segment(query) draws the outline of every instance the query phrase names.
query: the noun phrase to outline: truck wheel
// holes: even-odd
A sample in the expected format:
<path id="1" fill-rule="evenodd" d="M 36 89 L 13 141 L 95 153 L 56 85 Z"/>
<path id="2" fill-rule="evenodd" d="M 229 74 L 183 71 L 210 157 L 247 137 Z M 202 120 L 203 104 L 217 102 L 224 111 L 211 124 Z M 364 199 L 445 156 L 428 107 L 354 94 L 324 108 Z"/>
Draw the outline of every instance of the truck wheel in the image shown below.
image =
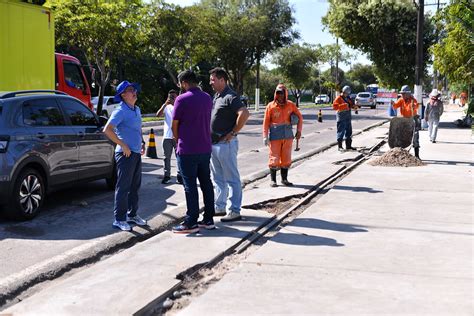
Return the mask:
<path id="1" fill-rule="evenodd" d="M 46 190 L 43 177 L 36 169 L 29 168 L 22 171 L 15 182 L 9 206 L 7 208 L 7 216 L 14 219 L 21 220 L 28 220 L 34 218 L 39 212 L 40 208 L 44 202 Z"/>

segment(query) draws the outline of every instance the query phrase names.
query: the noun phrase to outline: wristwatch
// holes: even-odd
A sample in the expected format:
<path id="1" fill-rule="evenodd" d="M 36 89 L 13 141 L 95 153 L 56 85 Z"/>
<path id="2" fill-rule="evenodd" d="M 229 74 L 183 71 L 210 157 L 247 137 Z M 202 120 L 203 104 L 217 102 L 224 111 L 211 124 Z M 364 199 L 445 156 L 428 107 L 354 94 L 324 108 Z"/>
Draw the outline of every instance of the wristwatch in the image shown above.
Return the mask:
<path id="1" fill-rule="evenodd" d="M 238 133 L 234 131 L 231 131 L 230 134 L 235 137 L 235 135 L 236 137 Z"/>

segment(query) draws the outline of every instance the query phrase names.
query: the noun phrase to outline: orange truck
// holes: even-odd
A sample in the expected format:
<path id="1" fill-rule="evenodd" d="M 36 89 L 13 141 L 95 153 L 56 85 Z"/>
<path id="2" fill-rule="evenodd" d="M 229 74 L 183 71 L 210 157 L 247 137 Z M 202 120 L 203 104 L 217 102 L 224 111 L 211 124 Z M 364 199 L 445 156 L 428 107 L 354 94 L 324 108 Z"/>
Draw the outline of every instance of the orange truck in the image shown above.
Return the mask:
<path id="1" fill-rule="evenodd" d="M 55 53 L 54 18 L 52 10 L 40 4 L 29 3 L 19 0 L 0 0 L 0 91 L 37 90 L 59 90 L 77 98 L 90 108 L 94 109 L 91 100 L 91 90 L 81 65 L 78 59 L 70 55 Z M 32 1 L 41 3 L 45 1 Z"/>

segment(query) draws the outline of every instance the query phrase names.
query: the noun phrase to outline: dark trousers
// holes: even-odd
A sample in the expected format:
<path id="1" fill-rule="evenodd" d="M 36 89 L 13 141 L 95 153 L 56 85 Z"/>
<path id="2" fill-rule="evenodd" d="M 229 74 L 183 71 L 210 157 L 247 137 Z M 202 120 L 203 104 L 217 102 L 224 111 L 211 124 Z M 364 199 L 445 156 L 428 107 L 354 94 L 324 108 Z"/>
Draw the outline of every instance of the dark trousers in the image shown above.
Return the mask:
<path id="1" fill-rule="evenodd" d="M 141 185 L 141 174 L 142 170 L 141 157 L 139 153 L 132 152 L 128 158 L 122 153 L 115 153 L 115 157 L 117 172 L 117 180 L 115 194 L 114 214 L 117 221 L 125 221 L 127 213 L 131 217 L 136 216 L 138 209 L 138 191 Z"/>
<path id="2" fill-rule="evenodd" d="M 208 154 L 177 155 L 177 160 L 183 181 L 185 192 L 187 207 L 187 211 L 185 221 L 185 225 L 192 226 L 196 224 L 199 216 L 199 199 L 196 180 L 198 178 L 203 196 L 204 206 L 204 221 L 212 220 L 215 211 L 214 206 L 214 192 L 212 182 L 210 176 L 210 163 L 211 153 Z"/>
<path id="3" fill-rule="evenodd" d="M 337 139 L 338 141 L 342 141 L 344 139 L 351 139 L 352 135 L 352 126 L 350 118 L 349 120 L 345 120 L 339 121 L 337 123 Z"/>

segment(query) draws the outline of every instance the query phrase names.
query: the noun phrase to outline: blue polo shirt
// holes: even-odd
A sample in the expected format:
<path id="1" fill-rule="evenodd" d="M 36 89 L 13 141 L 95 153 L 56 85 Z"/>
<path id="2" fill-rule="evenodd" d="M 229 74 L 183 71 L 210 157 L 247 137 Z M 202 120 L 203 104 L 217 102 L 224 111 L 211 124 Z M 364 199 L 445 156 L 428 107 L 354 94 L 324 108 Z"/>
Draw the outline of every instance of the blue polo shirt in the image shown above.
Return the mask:
<path id="1" fill-rule="evenodd" d="M 118 137 L 120 139 L 126 144 L 127 144 L 132 152 L 139 153 L 141 152 L 142 133 L 141 129 L 142 123 L 140 108 L 136 105 L 132 110 L 126 103 L 122 101 L 118 107 L 114 111 L 109 119 L 108 123 L 112 124 L 116 128 L 114 130 Z M 117 145 L 115 151 L 118 152 L 123 152 L 123 151 L 120 145 Z"/>

